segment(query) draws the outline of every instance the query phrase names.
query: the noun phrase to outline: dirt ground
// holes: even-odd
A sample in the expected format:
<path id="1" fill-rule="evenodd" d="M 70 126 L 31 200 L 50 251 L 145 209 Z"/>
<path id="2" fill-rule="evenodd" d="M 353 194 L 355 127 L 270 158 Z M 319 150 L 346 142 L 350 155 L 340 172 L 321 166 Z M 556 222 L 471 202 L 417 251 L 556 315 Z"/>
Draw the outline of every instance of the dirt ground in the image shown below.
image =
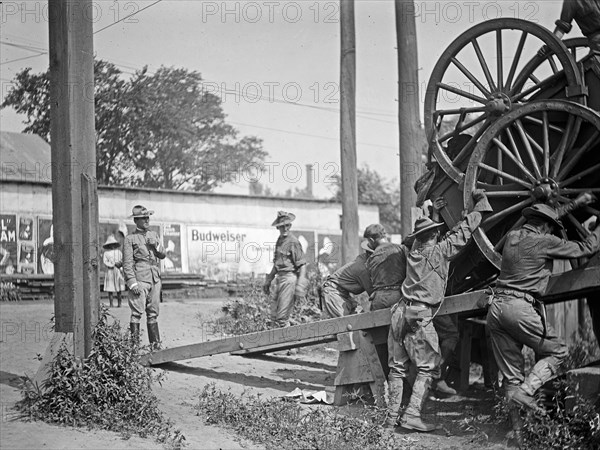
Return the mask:
<path id="1" fill-rule="evenodd" d="M 337 352 L 331 344 L 300 349 L 296 355 L 288 356 L 283 351 L 258 358 L 247 358 L 225 354 L 167 364 L 160 369 L 166 371 L 166 380 L 154 389 L 165 413 L 185 435 L 188 449 L 223 449 L 262 448 L 258 445 L 241 440 L 230 430 L 204 425 L 194 410 L 198 394 L 206 383 L 215 383 L 218 388 L 240 394 L 244 391 L 262 394 L 263 398 L 282 396 L 296 388 L 334 392 L 333 384 L 337 361 Z M 33 375 L 39 366 L 38 355 L 43 354 L 52 336 L 49 323 L 53 310 L 52 302 L 22 302 L 18 303 L 0 303 L 1 334 L 0 339 L 0 449 L 95 449 L 100 448 L 123 449 L 162 448 L 151 439 L 131 438 L 124 441 L 118 434 L 102 431 L 93 431 L 26 422 L 16 419 L 13 405 L 20 397 L 18 386 L 24 374 Z M 426 413 L 430 418 L 434 417 L 443 428 L 431 435 L 407 434 L 403 438 L 407 444 L 418 444 L 434 449 L 507 449 L 507 427 L 483 423 L 493 410 L 493 395 L 475 382 L 465 395 L 442 399 L 432 397 L 426 404 Z M 195 301 L 180 301 L 170 300 L 162 304 L 159 321 L 164 346 L 171 347 L 214 339 L 209 322 L 223 303 L 224 299 L 203 299 Z M 129 322 L 129 309 L 125 306 L 110 310 L 123 325 Z"/>

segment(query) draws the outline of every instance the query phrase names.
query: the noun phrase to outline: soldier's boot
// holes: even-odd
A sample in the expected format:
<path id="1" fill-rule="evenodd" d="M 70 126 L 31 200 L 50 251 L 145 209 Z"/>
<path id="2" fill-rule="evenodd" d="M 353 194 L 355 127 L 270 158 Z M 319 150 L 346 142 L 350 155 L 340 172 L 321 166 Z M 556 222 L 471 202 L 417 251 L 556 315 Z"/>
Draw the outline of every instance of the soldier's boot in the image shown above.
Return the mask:
<path id="1" fill-rule="evenodd" d="M 387 417 L 384 424 L 384 428 L 392 430 L 397 426 L 398 419 L 402 401 L 403 390 L 404 382 L 402 378 L 394 377 L 390 377 L 388 380 L 388 400 Z"/>
<path id="2" fill-rule="evenodd" d="M 413 386 L 412 393 L 409 404 L 401 420 L 400 426 L 405 429 L 423 432 L 429 432 L 436 429 L 435 425 L 423 421 L 421 414 L 425 399 L 427 398 L 431 385 L 431 378 L 418 375 Z"/>
<path id="3" fill-rule="evenodd" d="M 157 321 L 152 323 L 147 323 L 148 332 L 148 336 L 150 344 L 152 350 L 157 350 L 161 348 L 161 345 L 159 329 Z"/>
<path id="4" fill-rule="evenodd" d="M 132 339 L 136 341 L 136 342 L 139 341 L 140 329 L 140 324 L 138 323 L 132 323 L 134 322 L 130 323 L 130 332 Z"/>
<path id="5" fill-rule="evenodd" d="M 528 408 L 543 415 L 546 411 L 538 405 L 534 396 L 535 392 L 543 385 L 544 381 L 537 373 L 543 373 L 549 377 L 552 375 L 551 369 L 545 361 L 541 360 L 533 367 L 531 372 L 524 381 L 518 388 L 511 391 L 510 400 L 514 404 Z"/>
<path id="6" fill-rule="evenodd" d="M 507 385 L 505 388 L 505 397 L 508 403 L 508 413 L 515 442 L 520 449 L 523 445 L 523 438 L 522 434 L 523 422 L 522 418 L 520 414 L 520 408 L 511 401 L 512 396 L 519 387 L 512 385 Z"/>

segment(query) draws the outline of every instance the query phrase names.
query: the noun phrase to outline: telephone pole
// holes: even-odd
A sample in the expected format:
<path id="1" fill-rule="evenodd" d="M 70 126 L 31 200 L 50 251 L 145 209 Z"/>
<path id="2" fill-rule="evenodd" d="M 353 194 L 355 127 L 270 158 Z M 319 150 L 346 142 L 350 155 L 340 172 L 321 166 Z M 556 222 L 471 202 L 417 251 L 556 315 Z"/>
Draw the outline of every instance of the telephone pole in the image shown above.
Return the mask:
<path id="1" fill-rule="evenodd" d="M 411 210 L 416 204 L 417 197 L 414 186 L 421 173 L 421 144 L 418 139 L 417 131 L 420 127 L 417 45 L 415 19 L 415 8 L 413 0 L 395 0 L 395 6 L 397 41 L 399 82 L 398 91 L 399 115 L 400 178 L 401 222 L 401 230 L 403 238 L 411 233 L 413 227 Z"/>
<path id="2" fill-rule="evenodd" d="M 358 195 L 357 172 L 355 108 L 356 64 L 354 8 L 354 0 L 340 0 L 341 36 L 341 69 L 340 74 L 341 118 L 340 123 L 342 207 L 342 264 L 349 262 L 358 255 L 359 240 L 358 221 Z"/>

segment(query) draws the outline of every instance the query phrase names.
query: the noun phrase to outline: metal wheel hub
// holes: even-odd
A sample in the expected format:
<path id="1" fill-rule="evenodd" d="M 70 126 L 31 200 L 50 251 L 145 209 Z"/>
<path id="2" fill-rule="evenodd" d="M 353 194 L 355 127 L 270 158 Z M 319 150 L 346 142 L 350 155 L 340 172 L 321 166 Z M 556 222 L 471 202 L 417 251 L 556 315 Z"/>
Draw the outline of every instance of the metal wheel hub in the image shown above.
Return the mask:
<path id="1" fill-rule="evenodd" d="M 558 183 L 553 180 L 549 178 L 543 178 L 536 181 L 532 190 L 532 194 L 535 199 L 540 202 L 553 202 L 553 203 L 557 200 L 559 193 L 559 188 Z"/>
<path id="2" fill-rule="evenodd" d="M 486 112 L 493 116 L 500 116 L 505 113 L 511 110 L 512 104 L 509 96 L 503 93 L 498 92 L 493 94 L 492 98 L 485 106 Z"/>

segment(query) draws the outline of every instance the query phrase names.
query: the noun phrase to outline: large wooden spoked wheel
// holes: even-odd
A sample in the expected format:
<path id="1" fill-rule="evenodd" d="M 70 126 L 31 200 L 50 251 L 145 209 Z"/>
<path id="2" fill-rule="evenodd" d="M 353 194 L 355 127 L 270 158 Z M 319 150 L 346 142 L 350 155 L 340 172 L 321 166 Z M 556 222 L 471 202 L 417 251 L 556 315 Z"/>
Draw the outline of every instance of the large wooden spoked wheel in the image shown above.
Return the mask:
<path id="1" fill-rule="evenodd" d="M 501 259 L 500 255 L 507 233 L 525 223 L 521 213 L 524 208 L 538 202 L 548 203 L 558 207 L 573 199 L 582 192 L 590 191 L 600 198 L 600 115 L 588 107 L 564 100 L 540 100 L 531 102 L 508 113 L 491 125 L 481 138 L 470 159 L 466 173 L 463 199 L 465 208 L 469 210 L 473 207 L 472 191 L 477 188 L 485 189 L 495 212 L 486 217 L 474 235 L 474 241 L 489 261 L 499 269 Z M 586 236 L 587 231 L 581 223 L 599 212 L 600 205 L 596 203 L 569 214 L 563 220 L 569 238 L 580 238 Z"/>
<path id="2" fill-rule="evenodd" d="M 494 122 L 520 105 L 525 104 L 540 92 L 552 88 L 563 90 L 570 87 L 573 92 L 577 91 L 581 78 L 575 62 L 565 46 L 552 32 L 534 23 L 518 19 L 500 18 L 481 23 L 468 30 L 451 43 L 434 68 L 427 88 L 425 100 L 425 126 L 431 154 L 449 177 L 457 183 L 462 183 L 465 168 L 471 154 L 480 138 Z M 553 55 L 550 67 L 542 64 L 524 71 L 525 67 L 543 46 Z"/>

